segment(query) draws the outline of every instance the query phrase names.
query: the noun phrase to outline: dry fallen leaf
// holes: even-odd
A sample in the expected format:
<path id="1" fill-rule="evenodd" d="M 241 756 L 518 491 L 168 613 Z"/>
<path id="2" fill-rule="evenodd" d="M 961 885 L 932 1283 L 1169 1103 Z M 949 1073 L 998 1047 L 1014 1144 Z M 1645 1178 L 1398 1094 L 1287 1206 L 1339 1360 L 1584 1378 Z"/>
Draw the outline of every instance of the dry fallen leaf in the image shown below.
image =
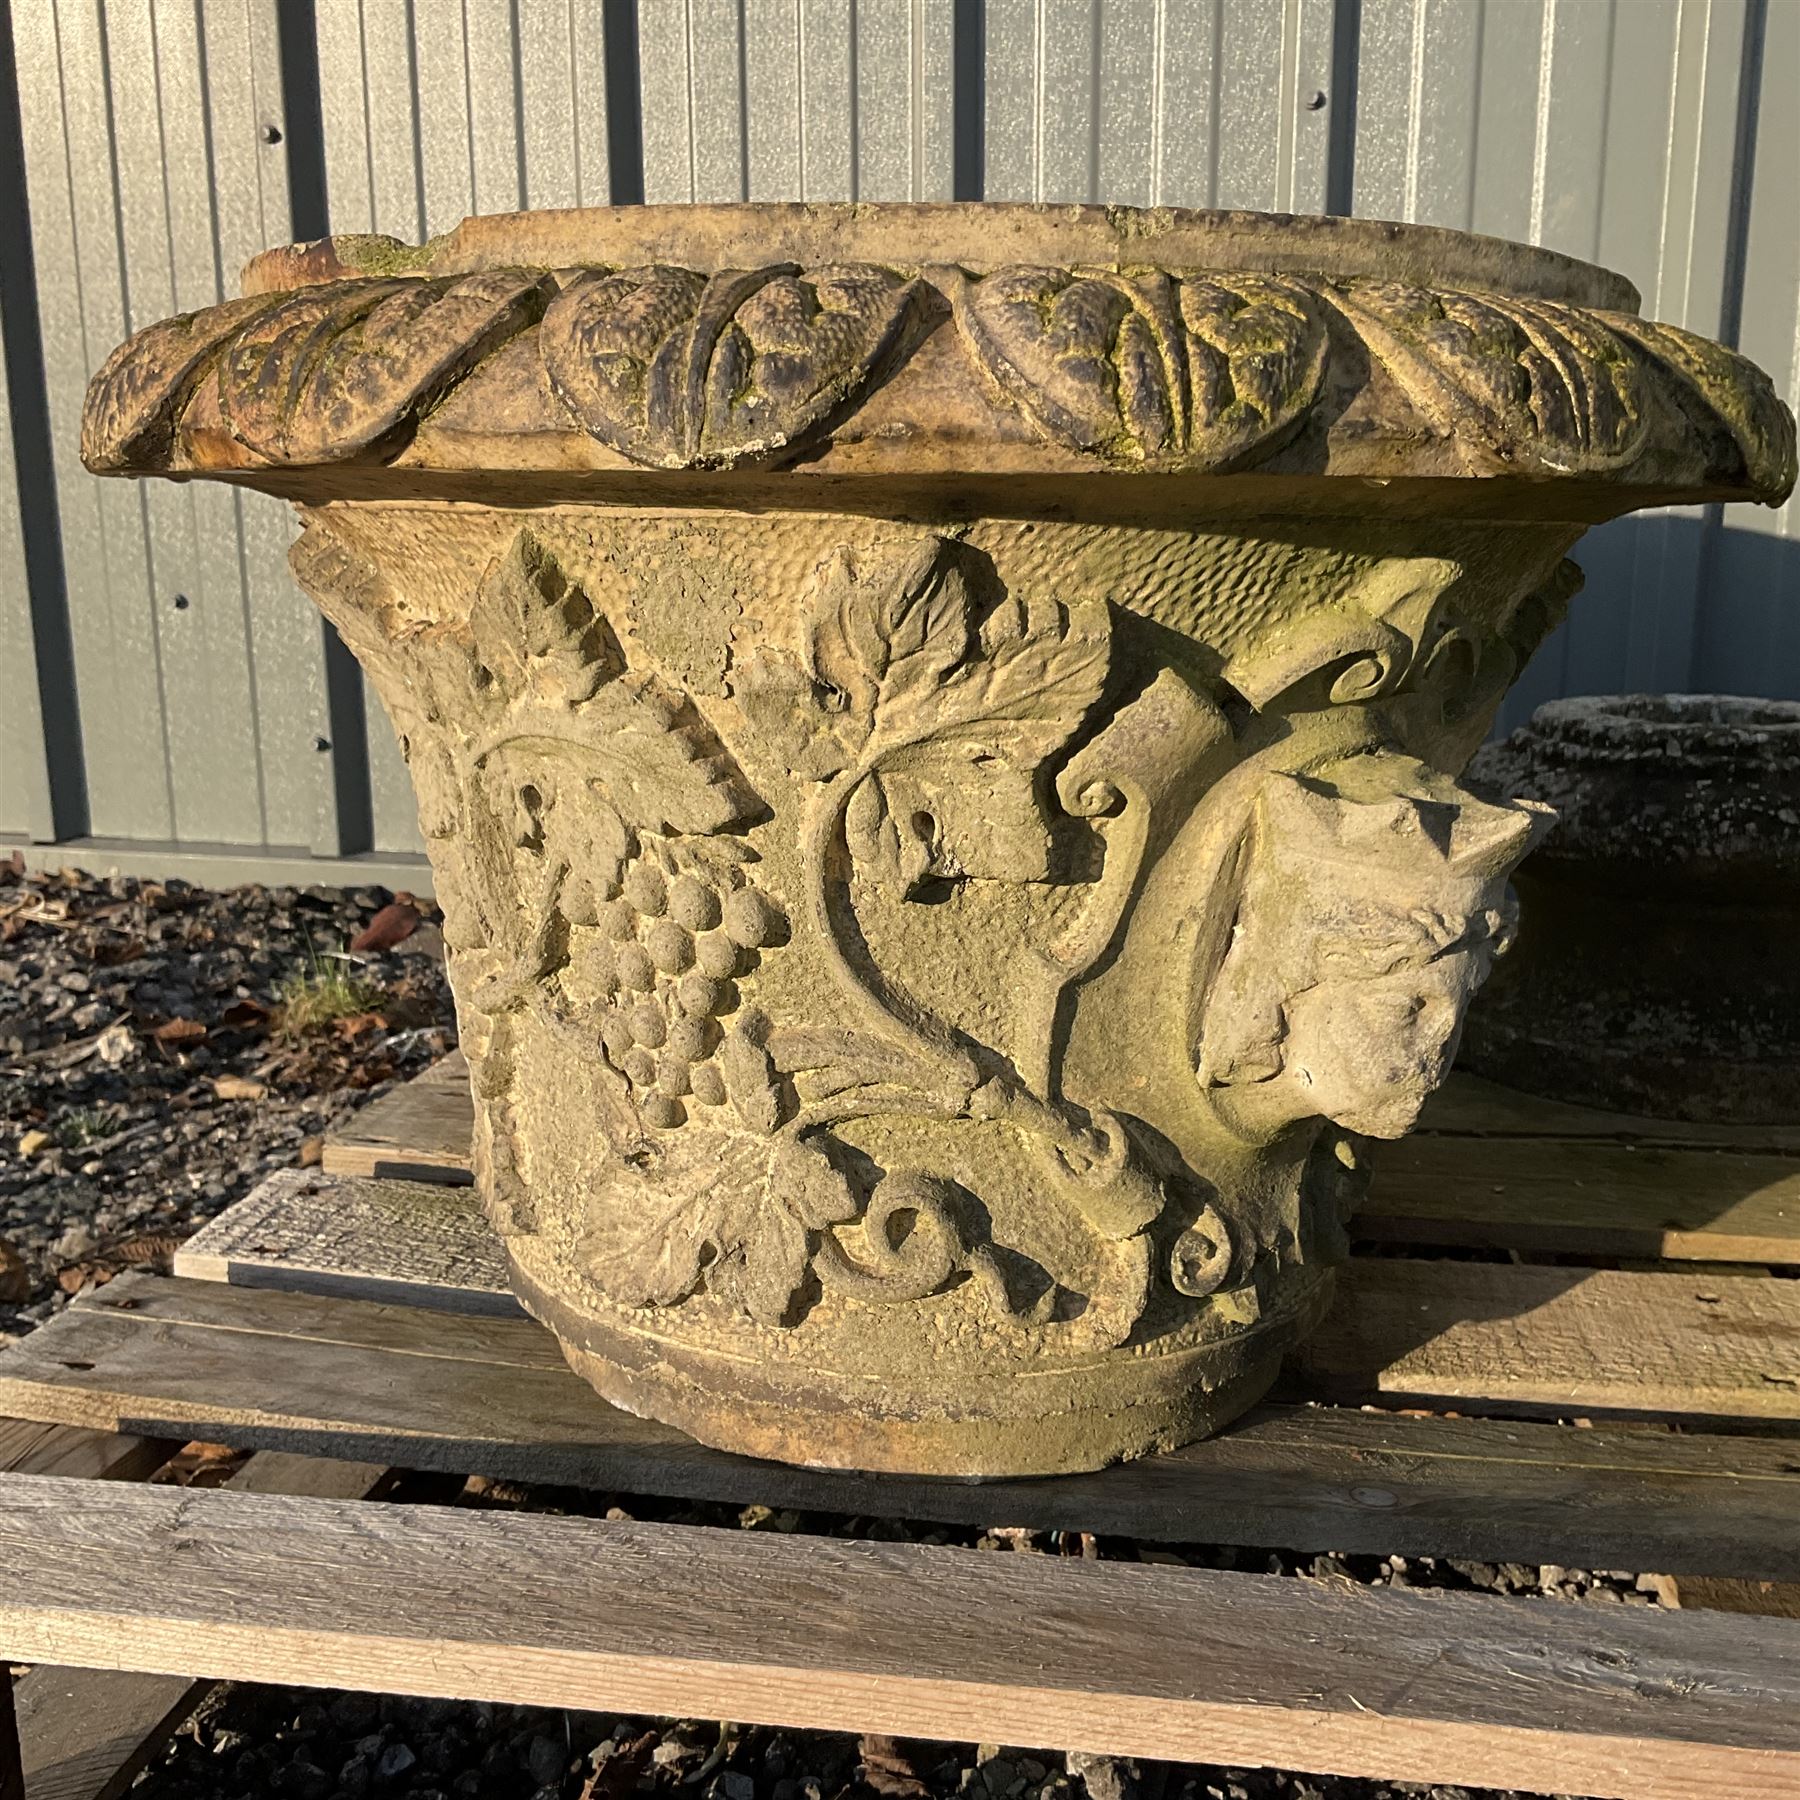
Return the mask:
<path id="1" fill-rule="evenodd" d="M 416 930 L 422 918 L 413 905 L 398 899 L 379 910 L 365 927 L 350 941 L 349 950 L 356 953 L 385 951 L 402 942 Z"/>
<path id="2" fill-rule="evenodd" d="M 317 1167 L 322 1161 L 324 1142 L 323 1136 L 314 1134 L 303 1139 L 299 1147 L 298 1162 L 301 1167 Z"/>
<path id="3" fill-rule="evenodd" d="M 236 1100 L 256 1101 L 266 1097 L 267 1089 L 264 1083 L 247 1077 L 229 1074 L 214 1078 L 211 1084 L 216 1098 L 223 1101 Z"/>

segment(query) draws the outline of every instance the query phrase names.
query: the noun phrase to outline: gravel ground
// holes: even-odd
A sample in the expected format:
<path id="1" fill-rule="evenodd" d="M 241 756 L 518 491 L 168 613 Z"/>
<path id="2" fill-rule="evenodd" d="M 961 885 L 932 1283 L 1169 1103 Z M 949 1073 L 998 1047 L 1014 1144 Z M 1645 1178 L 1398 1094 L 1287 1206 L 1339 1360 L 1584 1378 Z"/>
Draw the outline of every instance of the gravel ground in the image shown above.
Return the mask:
<path id="1" fill-rule="evenodd" d="M 31 875 L 0 864 L 0 1340 L 22 1334 L 85 1288 L 129 1267 L 165 1268 L 176 1243 L 276 1168 L 312 1161 L 330 1124 L 443 1053 L 453 1039 L 433 909 L 378 889 L 196 889 L 181 883 Z M 1506 1800 L 1497 1792 L 885 1739 L 232 1684 L 217 1690 L 131 1790 L 137 1800 L 364 1800 L 614 1800 L 636 1793 L 692 1793 L 699 1800 L 842 1800 L 846 1796 L 999 1800 Z M 891 1521 L 534 1489 L 475 1478 L 456 1493 L 419 1481 L 396 1497 L 714 1526 L 960 1544 L 988 1552 L 1134 1559 L 1337 1583 L 1437 1587 L 1538 1597 L 1541 1603 L 1656 1604 L 1654 1577 L 1509 1564 L 1305 1555 L 1207 1545 L 1149 1545 L 1076 1533 L 936 1529 Z M 194 1448 L 171 1477 L 211 1485 L 227 1478 L 237 1458 Z M 372 928 L 380 947 L 350 950 Z"/>

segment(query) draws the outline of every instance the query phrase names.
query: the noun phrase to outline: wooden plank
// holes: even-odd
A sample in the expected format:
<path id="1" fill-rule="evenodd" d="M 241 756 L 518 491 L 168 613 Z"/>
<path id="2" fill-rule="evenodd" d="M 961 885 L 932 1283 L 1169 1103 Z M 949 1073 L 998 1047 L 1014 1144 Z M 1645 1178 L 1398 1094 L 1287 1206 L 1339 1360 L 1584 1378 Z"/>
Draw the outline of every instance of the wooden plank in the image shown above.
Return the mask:
<path id="1" fill-rule="evenodd" d="M 1459 1072 L 1429 1103 L 1418 1135 L 1377 1151 L 1374 1184 L 1356 1229 L 1364 1240 L 1577 1254 L 1800 1265 L 1800 1127 L 1699 1126 L 1606 1113 L 1518 1094 Z M 330 1174 L 397 1177 L 436 1183 L 468 1183 L 472 1113 L 465 1062 L 459 1051 L 381 1099 L 327 1139 L 322 1166 Z"/>
<path id="2" fill-rule="evenodd" d="M 1323 1324 L 1290 1359 L 1291 1376 L 1308 1398 L 1400 1401 L 1563 1416 L 1594 1412 L 1718 1419 L 1800 1422 L 1800 1282 L 1759 1276 L 1597 1270 L 1489 1263 L 1370 1258 L 1353 1263 L 1340 1278 L 1340 1298 Z"/>
<path id="3" fill-rule="evenodd" d="M 1800 1283 L 1742 1274 L 1628 1272 L 1364 1257 L 1342 1272 L 1337 1307 L 1298 1360 L 1302 1398 L 1373 1400 L 1387 1395 L 1504 1410 L 1591 1411 L 1800 1422 Z M 202 1232 L 177 1272 L 265 1286 L 498 1313 L 515 1311 L 498 1253 L 470 1192 L 302 1173 L 277 1178 L 236 1210 Z"/>
<path id="4" fill-rule="evenodd" d="M 526 1514 L 395 1507 L 0 1477 L 0 1554 L 14 1575 L 0 1599 L 0 1653 L 109 1667 L 125 1660 L 219 1677 L 1044 1747 L 1437 1782 L 1517 1786 L 1644 1800 L 1714 1800 L 1720 1792 L 1800 1797 L 1800 1628 L 1790 1621 L 1566 1607 L 1165 1567 Z"/>
<path id="5" fill-rule="evenodd" d="M 253 1193 L 208 1224 L 176 1252 L 175 1273 L 189 1279 L 357 1297 L 462 1311 L 517 1316 L 523 1311 L 509 1289 L 503 1252 L 472 1193 L 411 1181 L 337 1176 L 316 1171 L 285 1170 L 268 1177 Z"/>
<path id="6" fill-rule="evenodd" d="M 0 1800 L 26 1800 L 22 1756 L 15 1709 L 11 1670 L 0 1660 Z"/>
<path id="7" fill-rule="evenodd" d="M 1752 1438 L 1298 1407 L 1264 1407 L 1220 1438 L 1088 1476 L 979 1484 L 793 1468 L 727 1455 L 608 1406 L 568 1370 L 550 1337 L 534 1324 L 128 1275 L 0 1356 L 0 1406 L 54 1418 L 198 1431 L 227 1442 L 313 1451 L 408 1467 L 686 1498 L 937 1521 L 1374 1554 L 1400 1553 L 1785 1579 L 1800 1578 L 1800 1447 Z"/>
<path id="8" fill-rule="evenodd" d="M 145 1673 L 137 1670 L 47 1666 L 34 1669 L 17 1684 L 17 1708 L 24 1777 L 31 1800 L 120 1800 L 167 1739 L 203 1700 L 214 1684 L 179 1673 Z M 387 1485 L 391 1476 L 383 1466 L 266 1451 L 252 1457 L 226 1484 L 238 1492 L 352 1500 L 372 1496 Z M 83 1580 L 82 1570 L 72 1569 L 71 1582 Z"/>
<path id="9" fill-rule="evenodd" d="M 1417 1131 L 1433 1135 L 1548 1138 L 1571 1140 L 1609 1139 L 1663 1145 L 1800 1155 L 1800 1122 L 1784 1124 L 1718 1124 L 1651 1118 L 1588 1107 L 1521 1092 L 1458 1070 L 1427 1101 Z"/>
<path id="10" fill-rule="evenodd" d="M 0 1417 L 0 1471 L 98 1479 L 143 1480 L 156 1471 L 180 1447 L 180 1440 L 162 1440 L 111 1431 L 99 1431 Z"/>
<path id="11" fill-rule="evenodd" d="M 179 1674 L 42 1666 L 31 1671 L 17 1683 L 18 1725 L 25 1792 L 33 1800 L 118 1800 L 214 1685 Z"/>
<path id="12" fill-rule="evenodd" d="M 426 1071 L 355 1114 L 348 1124 L 327 1136 L 321 1166 L 329 1173 L 358 1176 L 380 1176 L 457 1185 L 471 1182 L 470 1153 L 473 1113 L 465 1058 L 457 1049 Z"/>
<path id="13" fill-rule="evenodd" d="M 1368 1200 L 1352 1228 L 1364 1240 L 1680 1260 L 1800 1265 L 1800 1158 L 1610 1143 L 1416 1136 L 1377 1150 Z"/>
<path id="14" fill-rule="evenodd" d="M 1791 1583 L 1702 1576 L 1671 1578 L 1667 1586 L 1675 1604 L 1685 1609 L 1697 1608 L 1800 1620 L 1800 1583 Z"/>

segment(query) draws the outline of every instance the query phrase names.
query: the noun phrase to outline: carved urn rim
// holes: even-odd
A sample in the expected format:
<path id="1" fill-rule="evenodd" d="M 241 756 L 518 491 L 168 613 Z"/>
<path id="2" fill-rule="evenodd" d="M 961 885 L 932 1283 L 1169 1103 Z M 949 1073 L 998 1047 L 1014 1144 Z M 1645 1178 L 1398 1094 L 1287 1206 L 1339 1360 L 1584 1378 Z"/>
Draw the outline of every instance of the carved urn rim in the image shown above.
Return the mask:
<path id="1" fill-rule="evenodd" d="M 1570 305 L 1636 314 L 1642 295 L 1625 276 L 1557 251 L 1453 228 L 1373 219 L 1244 210 L 1001 202 L 733 202 L 552 209 L 474 216 L 418 246 L 381 234 L 343 234 L 268 250 L 250 259 L 241 278 L 245 295 L 368 275 L 452 276 L 523 267 L 579 268 L 687 261 L 703 246 L 713 267 L 867 262 L 917 268 L 953 264 L 982 275 L 1010 265 L 1155 266 L 1179 271 L 1390 279 L 1420 286 L 1494 291 Z"/>
<path id="2" fill-rule="evenodd" d="M 83 458 L 96 473 L 223 477 L 307 500 L 347 497 L 844 507 L 903 513 L 1092 511 L 1196 516 L 1383 511 L 1590 522 L 1665 500 L 1784 499 L 1795 481 L 1794 421 L 1762 372 L 1731 350 L 1639 316 L 1629 282 L 1556 253 L 1429 227 L 1282 215 L 985 205 L 613 207 L 473 219 L 417 250 L 388 239 L 343 237 L 264 253 L 246 271 L 244 297 L 142 329 L 94 377 L 84 419 Z"/>

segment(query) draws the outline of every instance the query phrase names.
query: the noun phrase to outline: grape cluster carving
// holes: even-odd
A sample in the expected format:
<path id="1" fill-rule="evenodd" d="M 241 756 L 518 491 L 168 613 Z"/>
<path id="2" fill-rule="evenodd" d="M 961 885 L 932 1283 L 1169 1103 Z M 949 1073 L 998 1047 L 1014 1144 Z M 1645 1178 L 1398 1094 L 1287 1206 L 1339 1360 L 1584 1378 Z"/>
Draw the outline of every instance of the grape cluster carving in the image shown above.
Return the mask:
<path id="1" fill-rule="evenodd" d="M 727 1023 L 743 1004 L 739 981 L 756 967 L 763 951 L 787 935 L 786 915 L 737 862 L 703 856 L 676 841 L 641 846 L 598 911 L 598 936 L 585 973 L 603 997 L 598 1034 L 609 1061 L 629 1084 L 639 1114 L 650 1127 L 669 1130 L 686 1122 L 691 1111 L 724 1107 L 730 1097 L 720 1059 Z"/>

